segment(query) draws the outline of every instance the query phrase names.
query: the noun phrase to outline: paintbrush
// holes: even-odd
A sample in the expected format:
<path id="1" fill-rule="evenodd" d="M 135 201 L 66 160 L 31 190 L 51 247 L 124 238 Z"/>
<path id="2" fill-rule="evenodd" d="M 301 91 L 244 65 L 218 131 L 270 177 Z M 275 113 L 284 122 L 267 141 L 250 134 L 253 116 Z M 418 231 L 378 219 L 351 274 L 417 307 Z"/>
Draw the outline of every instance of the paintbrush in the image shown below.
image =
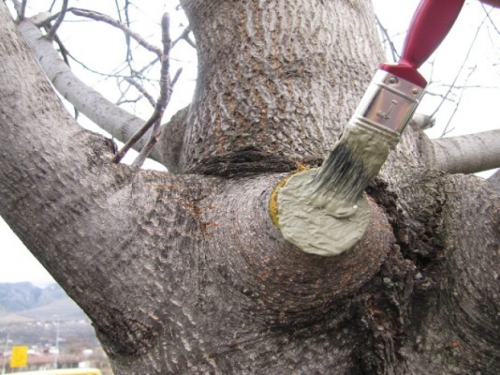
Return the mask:
<path id="1" fill-rule="evenodd" d="M 313 193 L 313 201 L 316 207 L 327 205 L 333 199 L 339 204 L 337 217 L 345 217 L 356 211 L 356 205 L 368 185 L 379 172 L 392 149 L 397 145 L 401 134 L 410 120 L 423 95 L 427 82 L 417 70 L 432 54 L 448 33 L 455 21 L 464 3 L 464 0 L 422 0 L 414 15 L 407 33 L 400 61 L 396 64 L 382 64 L 377 71 L 371 83 L 340 139 L 334 146 L 323 165 L 319 168 L 311 182 Z"/>
<path id="2" fill-rule="evenodd" d="M 403 131 L 410 120 L 423 95 L 427 83 L 417 70 L 432 54 L 450 30 L 464 4 L 464 0 L 422 0 L 413 16 L 405 41 L 401 58 L 397 64 L 384 64 L 380 66 L 354 114 L 337 142 L 320 168 L 294 174 L 279 183 L 272 191 L 269 206 L 269 210 L 272 221 L 279 228 L 285 239 L 307 253 L 326 256 L 338 255 L 351 248 L 362 238 L 370 222 L 370 206 L 364 196 L 364 190 L 381 169 L 390 152 L 397 144 Z"/>

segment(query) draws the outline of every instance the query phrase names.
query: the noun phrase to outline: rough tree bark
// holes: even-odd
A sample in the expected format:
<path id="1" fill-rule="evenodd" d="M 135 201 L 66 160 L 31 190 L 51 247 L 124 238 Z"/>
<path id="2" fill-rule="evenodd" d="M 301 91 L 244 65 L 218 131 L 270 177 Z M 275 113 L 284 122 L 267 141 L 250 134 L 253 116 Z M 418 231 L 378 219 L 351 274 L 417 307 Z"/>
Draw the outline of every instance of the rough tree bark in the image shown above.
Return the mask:
<path id="1" fill-rule="evenodd" d="M 183 4 L 195 32 L 200 55 L 200 80 L 187 118 L 183 145 L 177 147 L 178 174 L 144 171 L 110 163 L 113 147 L 109 140 L 80 129 L 63 108 L 1 3 L 0 13 L 0 213 L 26 245 L 90 317 L 117 374 L 497 374 L 500 367 L 499 199 L 490 184 L 472 176 L 450 175 L 428 169 L 428 141 L 417 128 L 409 130 L 378 179 L 368 189 L 373 220 L 363 239 L 350 251 L 332 259 L 306 254 L 285 241 L 269 219 L 267 206 L 271 189 L 298 164 L 316 165 L 342 129 L 380 58 L 369 2 L 362 0 L 273 1 L 183 0 Z"/>

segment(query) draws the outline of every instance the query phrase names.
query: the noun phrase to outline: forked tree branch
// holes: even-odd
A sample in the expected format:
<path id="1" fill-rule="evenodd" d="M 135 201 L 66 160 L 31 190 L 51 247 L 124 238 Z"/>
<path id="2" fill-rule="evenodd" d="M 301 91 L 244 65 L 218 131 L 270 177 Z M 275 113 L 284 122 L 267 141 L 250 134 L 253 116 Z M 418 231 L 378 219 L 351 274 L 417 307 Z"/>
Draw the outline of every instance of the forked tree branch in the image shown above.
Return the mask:
<path id="1" fill-rule="evenodd" d="M 55 36 L 58 29 L 62 23 L 66 14 L 68 5 L 68 0 L 64 0 L 63 2 L 62 9 L 57 18 L 55 23 L 54 24 L 48 31 L 46 36 L 48 40 L 53 40 Z"/>
<path id="2" fill-rule="evenodd" d="M 451 174 L 462 173 L 466 174 L 475 173 L 491 169 L 500 167 L 500 129 L 454 137 L 435 139 L 430 142 L 431 147 L 430 154 L 430 168 L 440 170 Z"/>
<path id="3" fill-rule="evenodd" d="M 177 39 L 173 41 L 172 46 L 173 47 L 177 42 L 181 40 L 185 40 L 190 46 L 196 49 L 196 43 L 191 39 L 190 39 L 189 35 L 191 32 L 192 31 L 190 25 L 188 25 Z"/>
<path id="4" fill-rule="evenodd" d="M 126 80 L 125 81 L 136 88 L 148 101 L 153 107 L 154 108 L 156 102 L 154 98 L 150 95 L 144 87 L 132 78 L 128 77 L 124 79 Z"/>

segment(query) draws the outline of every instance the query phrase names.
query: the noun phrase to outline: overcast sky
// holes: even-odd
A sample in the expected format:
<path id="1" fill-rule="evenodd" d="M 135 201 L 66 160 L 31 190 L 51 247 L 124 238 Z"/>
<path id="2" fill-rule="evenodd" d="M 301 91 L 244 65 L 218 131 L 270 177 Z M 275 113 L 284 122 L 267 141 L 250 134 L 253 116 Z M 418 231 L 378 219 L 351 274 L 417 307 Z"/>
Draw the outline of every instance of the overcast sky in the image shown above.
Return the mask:
<path id="1" fill-rule="evenodd" d="M 450 82 L 456 76 L 464 62 L 478 27 L 482 23 L 481 31 L 475 41 L 461 75 L 461 81 L 470 74 L 470 67 L 475 67 L 473 74 L 469 77 L 468 84 L 478 88 L 470 88 L 463 93 L 460 106 L 453 118 L 451 125 L 454 130 L 450 136 L 487 130 L 498 127 L 498 120 L 500 116 L 500 40 L 499 33 L 489 19 L 485 20 L 485 11 L 476 0 L 467 3 L 452 32 L 431 60 L 435 62 L 433 68 L 428 64 L 420 70 L 427 79 L 432 75 L 433 84 L 429 90 L 443 93 L 446 89 L 439 83 Z M 51 277 L 28 251 L 6 224 L 0 218 L 0 282 L 11 282 L 30 281 L 42 287 L 53 281 Z M 389 31 L 396 45 L 400 45 L 409 21 L 418 2 L 413 0 L 403 2 L 399 0 L 374 0 L 376 11 L 381 22 Z M 80 48 L 88 53 L 94 52 L 99 57 L 106 56 L 111 45 L 123 45 L 123 38 L 120 33 L 108 33 L 110 27 L 104 25 L 94 26 L 94 35 L 86 28 L 84 33 L 78 33 L 79 27 L 73 23 L 63 27 L 73 27 L 72 38 L 81 38 Z M 184 58 L 189 53 L 178 49 L 178 55 L 174 61 L 173 73 L 176 68 L 175 64 L 184 65 L 184 71 L 174 93 L 168 116 L 189 103 L 194 87 L 196 58 Z M 167 9 L 172 15 L 173 34 L 180 32 L 186 23 L 175 9 L 175 2 L 148 2 L 148 5 L 140 5 L 146 17 L 154 18 Z M 437 127 L 429 132 L 430 137 L 438 137 L 455 110 L 455 103 L 447 103 L 441 110 L 437 117 Z M 88 9 L 98 9 L 106 13 L 106 6 L 114 6 L 115 2 L 110 0 L 93 0 L 77 1 L 70 1 L 70 5 L 81 5 Z M 441 101 L 440 97 L 428 95 L 418 110 L 430 115 Z M 120 64 L 107 58 L 94 58 L 94 69 L 106 69 L 98 64 Z M 39 6 L 43 11 L 51 1 L 38 0 L 27 2 Z M 500 10 L 495 10 L 489 15 L 494 19 L 500 20 Z M 108 82 L 96 81 L 93 86 L 102 89 Z M 138 30 L 147 37 L 151 32 L 146 28 Z M 148 25 L 155 27 L 159 20 Z M 116 36 L 116 44 L 109 41 Z M 99 36 L 106 32 L 106 38 Z M 106 28 L 98 31 L 97 27 Z M 97 43 L 100 38 L 102 43 Z"/>

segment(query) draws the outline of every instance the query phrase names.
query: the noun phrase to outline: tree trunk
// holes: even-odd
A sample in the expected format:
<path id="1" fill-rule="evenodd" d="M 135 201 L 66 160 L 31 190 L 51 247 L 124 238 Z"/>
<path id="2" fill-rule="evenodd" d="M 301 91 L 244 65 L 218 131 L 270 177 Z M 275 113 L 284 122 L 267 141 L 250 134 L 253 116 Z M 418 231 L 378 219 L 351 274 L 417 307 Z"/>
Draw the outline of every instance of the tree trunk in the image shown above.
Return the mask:
<path id="1" fill-rule="evenodd" d="M 200 64 L 197 85 L 180 160 L 182 171 L 223 175 L 240 174 L 244 171 L 251 172 L 280 171 L 293 169 L 297 163 L 310 164 L 320 163 L 324 155 L 349 119 L 382 56 L 380 49 L 372 49 L 377 39 L 371 6 L 368 1 L 243 1 L 239 2 L 221 1 L 209 2 L 196 0 L 182 2 L 196 36 Z"/>
<path id="2" fill-rule="evenodd" d="M 270 1 L 186 0 L 182 2 L 192 25 L 200 51 L 200 78 L 178 157 L 181 175 L 144 171 L 110 163 L 113 148 L 109 140 L 80 129 L 65 111 L 8 17 L 3 3 L 0 10 L 0 212 L 21 239 L 92 320 L 116 374 L 468 374 L 497 374 L 500 368 L 499 198 L 486 182 L 470 176 L 452 176 L 426 169 L 426 140 L 418 129 L 410 129 L 380 175 L 368 190 L 372 221 L 363 238 L 348 252 L 332 258 L 306 254 L 285 241 L 268 216 L 270 191 L 298 163 L 317 165 L 346 122 L 381 55 L 377 45 L 370 4 L 364 0 Z"/>

